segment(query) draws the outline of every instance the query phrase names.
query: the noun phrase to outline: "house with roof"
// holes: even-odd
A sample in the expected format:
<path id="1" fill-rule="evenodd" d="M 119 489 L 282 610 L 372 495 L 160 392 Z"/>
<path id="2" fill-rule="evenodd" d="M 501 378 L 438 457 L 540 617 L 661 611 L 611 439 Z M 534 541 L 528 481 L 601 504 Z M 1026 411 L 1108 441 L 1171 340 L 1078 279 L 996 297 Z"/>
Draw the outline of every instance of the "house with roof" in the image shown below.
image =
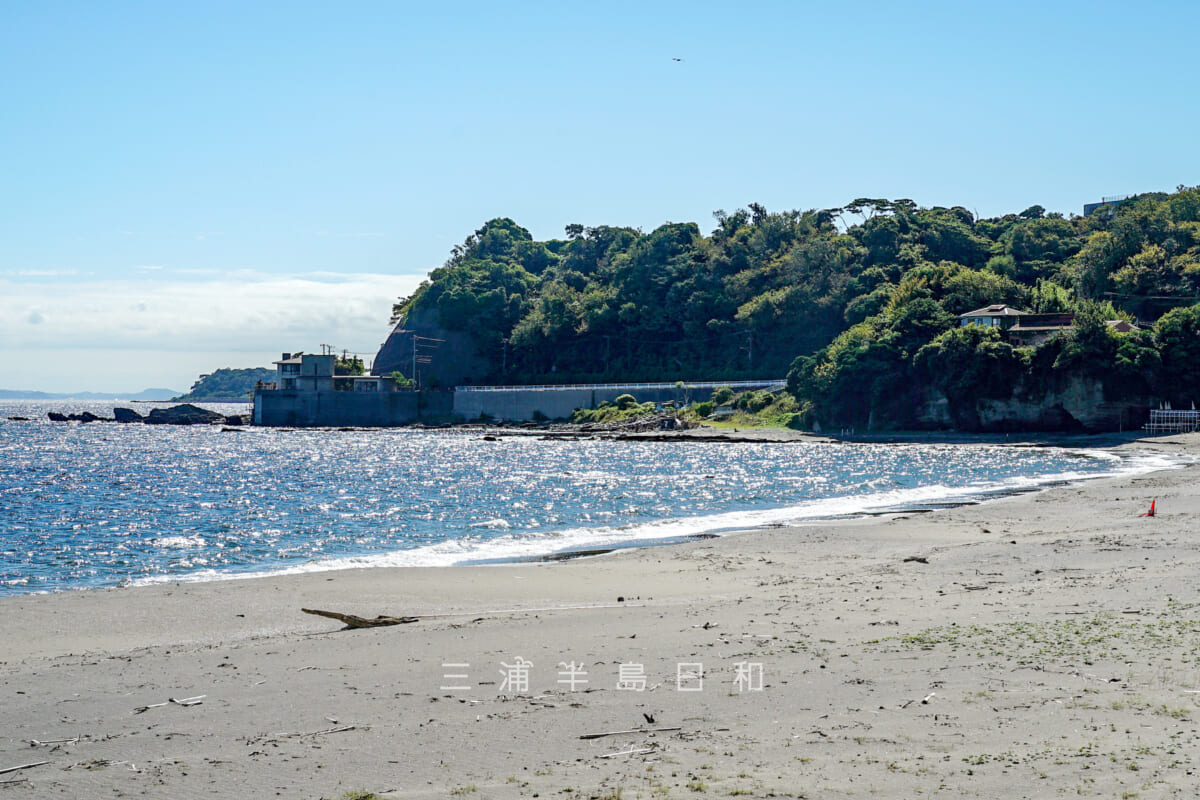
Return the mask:
<path id="1" fill-rule="evenodd" d="M 994 304 L 959 315 L 959 326 L 978 325 L 1006 330 L 1016 325 L 1019 319 L 1028 313 L 1002 304 Z"/>
<path id="2" fill-rule="evenodd" d="M 1000 328 L 1007 342 L 1014 346 L 1037 346 L 1055 335 L 1071 328 L 1074 324 L 1075 313 L 1030 313 L 1004 305 L 991 305 L 959 316 L 960 326 L 977 325 Z M 1141 330 L 1136 324 L 1123 320 L 1108 320 L 1105 324 L 1114 331 L 1124 333 Z"/>

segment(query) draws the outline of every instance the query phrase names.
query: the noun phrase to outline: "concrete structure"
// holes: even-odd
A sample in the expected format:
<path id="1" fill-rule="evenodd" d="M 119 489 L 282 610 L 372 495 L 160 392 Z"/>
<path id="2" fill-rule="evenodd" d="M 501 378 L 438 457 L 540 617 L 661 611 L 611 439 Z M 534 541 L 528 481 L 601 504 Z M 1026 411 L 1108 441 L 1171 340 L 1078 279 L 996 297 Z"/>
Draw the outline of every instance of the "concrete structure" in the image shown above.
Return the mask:
<path id="1" fill-rule="evenodd" d="M 448 418 L 452 412 L 451 393 L 399 391 L 395 381 L 387 377 L 335 375 L 335 356 L 284 353 L 282 359 L 276 363 L 278 377 L 274 384 L 262 384 L 255 390 L 253 424 L 268 426 L 309 427 L 357 426 L 382 427 L 408 424 L 433 417 Z"/>
<path id="2" fill-rule="evenodd" d="M 450 392 L 309 390 L 257 390 L 254 400 L 253 424 L 280 427 L 387 427 L 404 425 L 434 418 L 446 419 L 452 414 L 452 396 Z"/>
<path id="3" fill-rule="evenodd" d="M 767 389 L 775 392 L 787 384 L 782 378 L 757 381 L 717 382 L 654 383 L 517 386 L 459 386 L 453 392 L 453 416 L 466 420 L 485 418 L 510 421 L 527 421 L 542 417 L 550 419 L 567 418 L 577 408 L 593 409 L 606 401 L 611 402 L 623 394 L 632 394 L 638 402 L 678 403 L 706 401 L 717 387 L 728 386 L 738 391 Z"/>
<path id="4" fill-rule="evenodd" d="M 255 390 L 253 420 L 255 425 L 297 427 L 381 427 L 405 425 L 421 421 L 476 420 L 481 418 L 513 422 L 567 418 L 578 408 L 595 408 L 624 394 L 631 394 L 640 402 L 683 404 L 708 400 L 717 387 L 728 386 L 738 391 L 783 389 L 786 381 L 779 379 L 733 382 L 649 383 L 517 386 L 459 386 L 453 391 L 400 391 L 394 379 L 380 376 L 336 376 L 334 356 L 284 354 L 277 364 L 277 381 L 273 384 L 261 384 Z"/>
<path id="5" fill-rule="evenodd" d="M 315 355 L 283 353 L 280 361 L 274 362 L 277 369 L 277 377 L 276 386 L 282 390 L 318 391 L 332 389 L 335 357 L 331 355 Z"/>
<path id="6" fill-rule="evenodd" d="M 1114 206 L 1125 200 L 1130 199 L 1133 195 L 1117 195 L 1119 196 L 1103 197 L 1100 202 L 1084 204 L 1083 209 L 1083 216 L 1088 217 L 1097 210 L 1106 206 Z M 1115 208 L 1110 208 L 1108 213 L 1111 217 L 1115 212 Z"/>

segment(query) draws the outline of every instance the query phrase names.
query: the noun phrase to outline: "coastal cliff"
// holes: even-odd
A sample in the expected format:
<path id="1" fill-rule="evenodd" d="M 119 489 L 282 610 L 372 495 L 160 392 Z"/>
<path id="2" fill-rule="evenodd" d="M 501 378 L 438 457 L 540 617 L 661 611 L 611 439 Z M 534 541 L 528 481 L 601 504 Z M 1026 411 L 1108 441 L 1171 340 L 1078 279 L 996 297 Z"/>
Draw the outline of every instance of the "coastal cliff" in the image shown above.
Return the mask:
<path id="1" fill-rule="evenodd" d="M 943 392 L 933 388 L 927 389 L 915 417 L 918 428 L 955 429 L 969 432 L 1055 431 L 1072 432 L 1108 432 L 1138 428 L 1147 421 L 1150 402 L 1147 398 L 1112 399 L 1107 398 L 1102 380 L 1076 375 L 1065 377 L 1057 387 L 1035 396 L 1018 384 L 1009 396 L 1002 398 L 977 398 L 971 401 L 953 404 Z"/>

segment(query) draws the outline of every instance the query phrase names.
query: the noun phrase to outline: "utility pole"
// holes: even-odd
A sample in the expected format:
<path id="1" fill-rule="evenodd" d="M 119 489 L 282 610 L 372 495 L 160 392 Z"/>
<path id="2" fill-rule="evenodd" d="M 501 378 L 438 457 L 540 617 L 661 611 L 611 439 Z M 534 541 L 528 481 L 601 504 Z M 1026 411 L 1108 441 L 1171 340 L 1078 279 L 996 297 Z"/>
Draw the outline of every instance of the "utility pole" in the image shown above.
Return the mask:
<path id="1" fill-rule="evenodd" d="M 747 352 L 748 364 L 748 369 L 753 369 L 753 330 L 750 330 L 746 332 L 747 334 L 747 344 L 744 348 L 740 348 Z"/>
<path id="2" fill-rule="evenodd" d="M 428 337 L 422 337 L 414 334 L 412 338 L 412 372 L 411 379 L 416 387 L 420 389 L 420 383 L 418 369 L 419 364 L 429 365 L 433 363 L 431 350 L 436 349 L 437 345 L 445 342 L 445 340 Z M 424 352 L 420 348 L 427 348 Z"/>

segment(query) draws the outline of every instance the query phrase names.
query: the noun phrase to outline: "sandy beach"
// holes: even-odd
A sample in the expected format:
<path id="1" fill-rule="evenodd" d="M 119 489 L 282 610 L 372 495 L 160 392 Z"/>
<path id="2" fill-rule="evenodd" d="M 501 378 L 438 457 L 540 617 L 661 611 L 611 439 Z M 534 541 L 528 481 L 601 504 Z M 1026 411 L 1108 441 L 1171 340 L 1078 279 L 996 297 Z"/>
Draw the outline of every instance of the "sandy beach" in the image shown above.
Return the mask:
<path id="1" fill-rule="evenodd" d="M 811 524 L 561 562 L 429 569 L 361 570 L 0 599 L 0 797 L 238 797 L 338 798 L 355 791 L 387 797 L 543 798 L 862 797 L 1194 797 L 1200 748 L 1200 467 L 1193 465 L 1134 477 L 1103 479 L 959 508 Z M 360 615 L 417 616 L 407 625 L 349 630 L 302 607 Z M 1123 448 L 1200 457 L 1200 434 L 1134 441 Z"/>

